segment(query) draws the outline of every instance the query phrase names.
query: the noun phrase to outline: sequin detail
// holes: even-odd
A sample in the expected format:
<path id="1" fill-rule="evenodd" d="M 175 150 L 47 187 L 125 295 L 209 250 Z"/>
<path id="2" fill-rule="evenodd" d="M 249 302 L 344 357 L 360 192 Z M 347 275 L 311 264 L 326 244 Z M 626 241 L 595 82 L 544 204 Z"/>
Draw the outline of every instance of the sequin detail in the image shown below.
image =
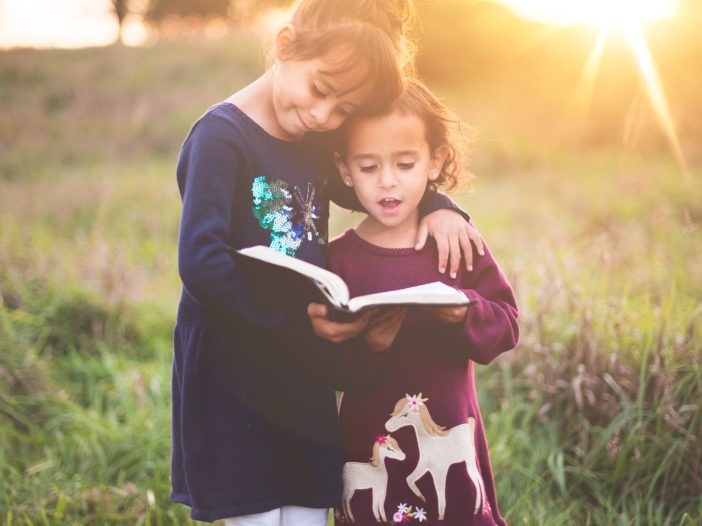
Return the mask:
<path id="1" fill-rule="evenodd" d="M 320 231 L 319 227 L 316 222 L 319 218 L 318 206 L 315 199 L 316 189 L 312 183 L 307 183 L 303 190 L 295 185 L 290 191 L 290 185 L 281 180 L 260 176 L 255 178 L 252 185 L 253 213 L 262 227 L 270 232 L 270 247 L 287 255 L 294 256 L 304 240 L 311 242 L 316 239 L 317 243 L 322 245 L 326 243 L 326 232 Z"/>

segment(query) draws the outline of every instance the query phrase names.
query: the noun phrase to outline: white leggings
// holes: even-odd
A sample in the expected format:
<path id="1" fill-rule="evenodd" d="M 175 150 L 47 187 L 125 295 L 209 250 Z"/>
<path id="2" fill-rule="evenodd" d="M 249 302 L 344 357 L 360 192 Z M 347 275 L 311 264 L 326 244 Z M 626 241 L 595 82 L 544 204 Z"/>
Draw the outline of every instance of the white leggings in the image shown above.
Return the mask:
<path id="1" fill-rule="evenodd" d="M 285 506 L 264 513 L 254 514 L 224 519 L 224 526 L 326 526 L 327 522 L 328 510 L 293 506 Z"/>

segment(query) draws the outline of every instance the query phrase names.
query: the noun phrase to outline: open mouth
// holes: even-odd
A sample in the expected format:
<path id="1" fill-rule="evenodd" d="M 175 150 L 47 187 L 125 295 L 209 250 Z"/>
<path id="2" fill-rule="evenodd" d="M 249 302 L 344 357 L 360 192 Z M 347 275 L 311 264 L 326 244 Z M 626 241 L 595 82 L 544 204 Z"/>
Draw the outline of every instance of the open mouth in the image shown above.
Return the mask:
<path id="1" fill-rule="evenodd" d="M 379 201 L 380 205 L 384 211 L 389 212 L 396 210 L 399 206 L 401 202 L 399 199 L 391 198 L 384 198 Z"/>

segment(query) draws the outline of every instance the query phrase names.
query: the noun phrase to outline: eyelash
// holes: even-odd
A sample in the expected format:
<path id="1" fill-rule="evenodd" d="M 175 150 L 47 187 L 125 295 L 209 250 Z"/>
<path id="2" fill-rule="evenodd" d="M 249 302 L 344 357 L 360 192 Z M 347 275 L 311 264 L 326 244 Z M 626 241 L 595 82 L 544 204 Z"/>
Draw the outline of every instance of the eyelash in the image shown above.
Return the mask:
<path id="1" fill-rule="evenodd" d="M 314 95 L 315 96 L 323 99 L 327 97 L 327 94 L 323 92 L 319 89 L 315 83 L 312 83 L 311 87 Z M 350 115 L 352 111 L 342 108 L 335 109 L 341 116 L 346 117 Z"/>
<path id="2" fill-rule="evenodd" d="M 398 167 L 402 170 L 412 170 L 415 166 L 415 162 L 407 162 L 405 163 L 397 163 Z M 362 173 L 370 173 L 374 171 L 377 167 L 377 165 L 370 165 L 366 166 L 360 166 L 359 169 Z"/>
<path id="3" fill-rule="evenodd" d="M 319 89 L 315 83 L 312 83 L 312 90 L 315 96 L 319 97 L 320 98 L 325 98 L 326 96 L 326 94 Z"/>

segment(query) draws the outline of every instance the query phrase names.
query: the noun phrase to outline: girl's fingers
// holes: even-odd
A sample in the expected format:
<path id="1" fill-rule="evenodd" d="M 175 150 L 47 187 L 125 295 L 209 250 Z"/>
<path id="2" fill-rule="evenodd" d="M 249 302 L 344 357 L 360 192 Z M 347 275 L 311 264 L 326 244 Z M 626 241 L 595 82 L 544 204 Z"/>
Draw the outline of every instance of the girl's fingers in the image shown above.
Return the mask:
<path id="1" fill-rule="evenodd" d="M 399 331 L 405 317 L 407 311 L 404 310 L 397 313 L 390 322 L 386 328 L 387 332 L 397 334 Z"/>
<path id="2" fill-rule="evenodd" d="M 370 328 L 373 327 L 386 323 L 393 318 L 406 309 L 403 307 L 397 307 L 399 308 L 382 309 L 378 315 L 373 317 L 368 324 Z"/>
<path id="3" fill-rule="evenodd" d="M 397 317 L 397 321 L 400 326 L 406 316 L 407 310 L 408 309 L 404 308 L 398 313 Z"/>
<path id="4" fill-rule="evenodd" d="M 396 309 L 392 309 L 394 310 L 388 315 L 387 320 L 388 322 L 393 323 L 404 318 L 407 309 L 405 308 L 400 308 Z"/>
<path id="5" fill-rule="evenodd" d="M 370 321 L 374 311 L 363 313 L 360 317 L 351 324 L 356 332 L 356 333 L 361 331 L 368 325 Z"/>
<path id="6" fill-rule="evenodd" d="M 355 336 L 363 331 L 367 325 L 373 311 L 366 312 L 354 321 L 347 323 L 336 322 L 328 319 L 328 307 L 323 304 L 310 303 L 307 309 L 308 315 L 310 318 L 313 330 L 317 336 L 335 343 L 339 343 Z"/>
<path id="7" fill-rule="evenodd" d="M 459 241 L 459 234 L 454 234 L 449 235 L 450 259 L 450 277 L 454 279 L 460 266 L 461 255 L 461 251 Z"/>
<path id="8" fill-rule="evenodd" d="M 449 245 L 446 236 L 434 236 L 435 241 L 437 246 L 438 256 L 438 268 L 439 272 L 443 274 L 446 269 L 449 251 Z"/>
<path id="9" fill-rule="evenodd" d="M 477 229 L 472 224 L 468 224 L 468 235 L 471 240 L 475 246 L 479 255 L 483 256 L 485 255 L 483 242 L 482 237 Z"/>
<path id="10" fill-rule="evenodd" d="M 310 318 L 327 318 L 327 306 L 324 304 L 314 303 L 310 303 L 307 308 L 307 313 Z"/>
<path id="11" fill-rule="evenodd" d="M 465 264 L 466 271 L 472 271 L 473 267 L 473 254 L 471 242 L 468 232 L 464 229 L 459 232 L 459 242 L 462 252 Z"/>
<path id="12" fill-rule="evenodd" d="M 369 329 L 377 334 L 388 334 L 397 333 L 405 317 L 406 309 L 398 309 L 388 316 L 380 323 L 369 325 Z"/>
<path id="13" fill-rule="evenodd" d="M 419 250 L 423 248 L 426 242 L 429 233 L 429 229 L 425 221 L 422 221 L 419 226 L 419 227 L 415 244 L 415 250 Z"/>
<path id="14" fill-rule="evenodd" d="M 339 334 L 354 336 L 363 330 L 367 325 L 370 319 L 370 313 L 364 313 L 356 319 L 350 322 L 342 322 L 328 321 L 329 327 Z"/>

